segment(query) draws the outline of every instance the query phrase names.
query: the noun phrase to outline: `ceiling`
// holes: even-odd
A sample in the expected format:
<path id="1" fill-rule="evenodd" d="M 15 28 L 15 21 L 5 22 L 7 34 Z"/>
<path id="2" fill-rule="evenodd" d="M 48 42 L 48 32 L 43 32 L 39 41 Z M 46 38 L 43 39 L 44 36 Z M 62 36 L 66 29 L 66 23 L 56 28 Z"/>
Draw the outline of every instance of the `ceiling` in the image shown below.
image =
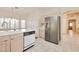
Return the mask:
<path id="1" fill-rule="evenodd" d="M 41 15 L 54 14 L 62 14 L 66 12 L 68 12 L 74 10 L 79 10 L 79 8 L 77 7 L 0 7 L 0 16 L 4 16 L 11 17 L 15 16 L 18 17 L 26 17 L 32 15 L 40 15 L 43 16 Z"/>

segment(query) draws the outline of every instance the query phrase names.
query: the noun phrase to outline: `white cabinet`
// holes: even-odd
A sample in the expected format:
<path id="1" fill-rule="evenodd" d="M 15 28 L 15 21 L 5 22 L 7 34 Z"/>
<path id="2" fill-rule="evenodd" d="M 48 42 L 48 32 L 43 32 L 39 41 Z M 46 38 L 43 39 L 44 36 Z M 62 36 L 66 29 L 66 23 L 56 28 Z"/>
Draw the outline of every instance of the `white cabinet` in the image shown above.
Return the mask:
<path id="1" fill-rule="evenodd" d="M 10 52 L 10 37 L 8 36 L 1 36 L 0 39 L 0 52 Z"/>
<path id="2" fill-rule="evenodd" d="M 11 35 L 11 52 L 19 52 L 23 51 L 23 34 L 14 34 L 16 35 Z"/>

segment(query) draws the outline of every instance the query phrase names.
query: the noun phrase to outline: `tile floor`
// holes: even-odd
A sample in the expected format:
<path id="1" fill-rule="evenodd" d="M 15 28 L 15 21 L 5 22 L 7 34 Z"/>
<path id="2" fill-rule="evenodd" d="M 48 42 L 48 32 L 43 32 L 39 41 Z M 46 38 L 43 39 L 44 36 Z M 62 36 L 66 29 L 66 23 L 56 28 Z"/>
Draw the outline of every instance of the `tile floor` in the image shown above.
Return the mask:
<path id="1" fill-rule="evenodd" d="M 67 52 L 65 51 L 70 52 L 79 52 L 79 35 L 74 33 L 69 33 L 71 34 L 64 35 L 63 38 L 62 44 L 63 48 L 63 52 L 64 51 Z"/>
<path id="2" fill-rule="evenodd" d="M 60 45 L 58 45 L 48 42 L 43 39 L 39 38 L 40 39 L 36 39 L 35 46 L 31 47 L 30 49 L 26 50 L 26 52 L 58 52 L 62 51 Z"/>
<path id="3" fill-rule="evenodd" d="M 59 45 L 54 44 L 46 41 L 45 40 L 40 38 L 38 39 L 36 39 L 35 46 L 34 46 L 24 52 L 77 52 L 78 51 L 79 53 L 79 35 L 77 35 L 72 32 L 71 33 L 63 35 L 62 39 Z"/>

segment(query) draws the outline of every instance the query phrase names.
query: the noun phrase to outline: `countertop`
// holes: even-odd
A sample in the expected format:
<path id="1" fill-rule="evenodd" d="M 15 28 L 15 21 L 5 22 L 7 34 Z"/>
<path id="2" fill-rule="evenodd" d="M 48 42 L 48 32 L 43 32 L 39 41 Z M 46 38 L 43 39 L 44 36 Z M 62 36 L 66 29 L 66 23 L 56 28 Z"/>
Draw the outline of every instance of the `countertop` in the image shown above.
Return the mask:
<path id="1" fill-rule="evenodd" d="M 15 34 L 26 32 L 32 31 L 36 31 L 33 29 L 20 29 L 18 30 L 14 30 L 16 31 L 12 30 L 4 31 L 0 31 L 0 36 L 10 35 Z"/>

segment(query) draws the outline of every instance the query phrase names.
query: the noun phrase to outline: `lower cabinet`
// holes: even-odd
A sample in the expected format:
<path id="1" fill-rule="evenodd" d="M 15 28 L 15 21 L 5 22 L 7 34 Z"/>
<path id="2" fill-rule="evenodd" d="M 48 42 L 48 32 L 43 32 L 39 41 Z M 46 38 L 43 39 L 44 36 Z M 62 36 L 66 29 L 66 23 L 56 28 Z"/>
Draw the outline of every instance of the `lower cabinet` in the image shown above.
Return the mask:
<path id="1" fill-rule="evenodd" d="M 11 38 L 11 52 L 19 52 L 23 51 L 23 35 L 21 34 L 15 34 L 17 35 L 12 35 Z"/>
<path id="2" fill-rule="evenodd" d="M 10 52 L 10 40 L 9 36 L 1 36 L 0 39 L 0 52 Z"/>
<path id="3" fill-rule="evenodd" d="M 0 52 L 22 52 L 23 50 L 23 34 L 21 33 L 19 34 L 17 34 L 5 36 L 0 36 Z"/>

